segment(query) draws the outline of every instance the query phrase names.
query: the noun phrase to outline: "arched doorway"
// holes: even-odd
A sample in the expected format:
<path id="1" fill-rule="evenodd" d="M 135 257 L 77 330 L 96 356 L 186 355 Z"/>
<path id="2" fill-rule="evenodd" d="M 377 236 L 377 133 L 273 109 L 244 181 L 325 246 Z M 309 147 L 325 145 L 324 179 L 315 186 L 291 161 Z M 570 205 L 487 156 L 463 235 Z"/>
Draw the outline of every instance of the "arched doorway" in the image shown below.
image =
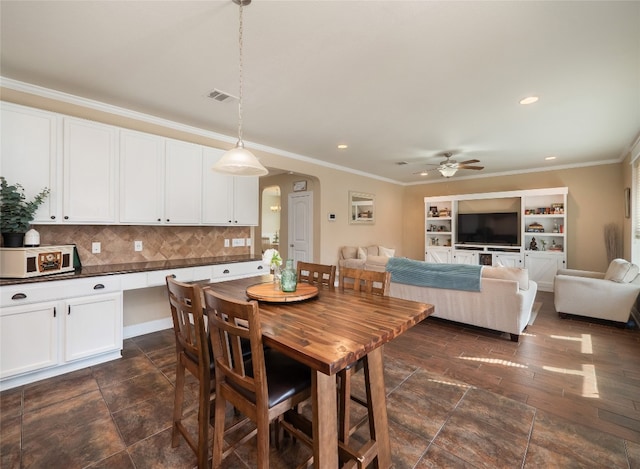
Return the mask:
<path id="1" fill-rule="evenodd" d="M 281 222 L 281 191 L 279 185 L 272 185 L 264 188 L 262 192 L 262 204 L 261 211 L 262 215 L 261 232 L 261 251 L 263 254 L 266 249 L 273 248 L 279 250 Z"/>

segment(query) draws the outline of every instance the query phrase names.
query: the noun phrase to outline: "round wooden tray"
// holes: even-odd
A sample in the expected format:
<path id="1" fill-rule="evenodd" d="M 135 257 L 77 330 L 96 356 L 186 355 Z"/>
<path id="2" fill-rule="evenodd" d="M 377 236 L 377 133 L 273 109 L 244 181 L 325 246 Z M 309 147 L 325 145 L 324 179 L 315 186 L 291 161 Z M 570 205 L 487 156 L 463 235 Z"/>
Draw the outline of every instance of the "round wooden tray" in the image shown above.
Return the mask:
<path id="1" fill-rule="evenodd" d="M 318 288 L 306 283 L 298 283 L 295 292 L 285 292 L 275 289 L 273 282 L 270 282 L 253 285 L 246 289 L 246 293 L 249 298 L 267 302 L 291 302 L 300 301 L 315 297 L 318 293 Z"/>

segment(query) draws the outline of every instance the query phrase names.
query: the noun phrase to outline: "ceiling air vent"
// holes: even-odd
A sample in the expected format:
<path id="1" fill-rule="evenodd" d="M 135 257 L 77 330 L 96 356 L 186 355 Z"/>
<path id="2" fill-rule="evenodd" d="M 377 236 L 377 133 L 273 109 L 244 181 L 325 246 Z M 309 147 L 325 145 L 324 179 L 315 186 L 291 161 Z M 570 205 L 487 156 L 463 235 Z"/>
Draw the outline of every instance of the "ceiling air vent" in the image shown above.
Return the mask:
<path id="1" fill-rule="evenodd" d="M 208 97 L 217 101 L 222 102 L 226 102 L 230 100 L 238 100 L 238 98 L 237 97 L 217 89 L 214 89 L 214 90 L 208 93 L 207 96 Z"/>

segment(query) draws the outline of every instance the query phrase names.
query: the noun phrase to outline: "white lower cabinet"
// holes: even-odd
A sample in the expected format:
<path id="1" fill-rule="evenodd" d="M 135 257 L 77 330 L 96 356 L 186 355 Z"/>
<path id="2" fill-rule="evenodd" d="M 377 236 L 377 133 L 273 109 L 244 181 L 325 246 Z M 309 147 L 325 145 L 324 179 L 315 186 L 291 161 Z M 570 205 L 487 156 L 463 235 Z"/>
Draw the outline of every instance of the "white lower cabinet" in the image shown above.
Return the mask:
<path id="1" fill-rule="evenodd" d="M 554 280 L 558 269 L 564 268 L 564 253 L 540 252 L 527 252 L 525 255 L 525 266 L 528 270 L 529 277 L 538 284 L 538 290 L 550 292 L 554 292 Z"/>
<path id="2" fill-rule="evenodd" d="M 122 348 L 122 293 L 115 293 L 74 299 L 66 302 L 65 333 L 65 352 L 64 357 L 66 362 L 88 357 Z"/>
<path id="3" fill-rule="evenodd" d="M 469 251 L 459 250 L 456 249 L 453 258 L 453 263 L 458 264 L 463 264 L 478 265 L 479 261 L 478 252 L 473 251 Z"/>
<path id="4" fill-rule="evenodd" d="M 515 268 L 519 268 L 523 267 L 522 256 L 520 253 L 493 253 L 493 261 L 492 265 L 501 265 L 505 267 Z"/>
<path id="5" fill-rule="evenodd" d="M 59 324 L 60 320 L 59 313 L 60 306 L 58 302 L 47 302 L 28 305 L 3 308 L 0 318 L 0 379 L 57 365 L 59 360 L 58 347 Z"/>
<path id="6" fill-rule="evenodd" d="M 426 262 L 435 263 L 442 263 L 446 264 L 452 262 L 452 257 L 451 248 L 430 248 L 426 253 Z"/>
<path id="7" fill-rule="evenodd" d="M 122 323 L 122 291 L 117 276 L 93 278 L 8 286 L 1 288 L 0 331 L 0 389 L 7 389 L 114 359 L 120 357 L 123 342 Z"/>

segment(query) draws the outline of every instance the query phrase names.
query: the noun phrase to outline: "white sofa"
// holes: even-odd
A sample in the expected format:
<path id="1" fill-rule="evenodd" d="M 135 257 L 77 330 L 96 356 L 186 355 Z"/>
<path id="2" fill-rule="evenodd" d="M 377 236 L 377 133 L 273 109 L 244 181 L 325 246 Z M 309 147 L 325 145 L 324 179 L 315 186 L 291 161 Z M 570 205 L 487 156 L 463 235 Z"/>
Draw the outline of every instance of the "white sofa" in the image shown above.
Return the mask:
<path id="1" fill-rule="evenodd" d="M 568 314 L 608 320 L 626 324 L 640 292 L 640 278 L 638 266 L 623 259 L 613 259 L 605 273 L 570 269 L 559 269 L 554 280 L 554 301 L 556 310 L 562 318 Z"/>
<path id="2" fill-rule="evenodd" d="M 527 269 L 483 266 L 480 281 L 480 291 L 466 291 L 451 289 L 420 286 L 395 282 L 392 272 L 390 295 L 396 297 L 433 304 L 436 310 L 432 316 L 471 325 L 509 333 L 512 341 L 518 341 L 521 333 L 528 325 L 537 291 L 537 283 L 529 279 Z M 351 247 L 343 247 L 340 251 L 339 266 L 343 266 L 368 270 L 385 270 L 390 257 L 380 254 L 380 250 L 374 251 L 375 245 L 363 248 Z M 355 253 L 360 252 L 360 257 Z"/>

